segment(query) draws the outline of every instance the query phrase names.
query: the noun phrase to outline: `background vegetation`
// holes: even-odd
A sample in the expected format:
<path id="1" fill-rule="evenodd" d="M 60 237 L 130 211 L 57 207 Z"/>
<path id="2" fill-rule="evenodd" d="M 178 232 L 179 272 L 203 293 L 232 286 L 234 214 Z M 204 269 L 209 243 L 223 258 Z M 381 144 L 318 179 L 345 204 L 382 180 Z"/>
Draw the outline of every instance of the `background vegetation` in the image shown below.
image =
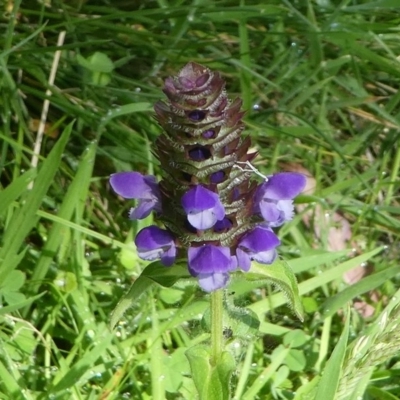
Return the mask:
<path id="1" fill-rule="evenodd" d="M 0 34 L 0 189 L 0 399 L 195 399 L 184 350 L 207 339 L 207 323 L 201 320 L 208 307 L 207 297 L 194 283 L 180 282 L 172 288 L 154 287 L 137 299 L 114 330 L 109 329 L 110 316 L 117 303 L 146 265 L 137 257 L 132 241 L 135 232 L 149 221 L 131 222 L 126 217 L 130 204 L 111 193 L 107 178 L 115 171 L 132 170 L 157 174 L 158 168 L 150 149 L 160 130 L 153 118 L 152 104 L 162 97 L 163 80 L 191 60 L 220 71 L 227 80 L 227 91 L 245 102 L 247 131 L 259 153 L 257 168 L 265 174 L 281 170 L 303 171 L 309 176 L 308 192 L 298 199 L 298 215 L 278 233 L 283 242 L 279 252 L 296 274 L 305 312 L 304 323 L 298 320 L 280 293 L 263 280 L 247 284 L 236 278 L 229 289 L 228 301 L 256 312 L 262 322 L 255 341 L 241 325 L 226 326 L 226 344 L 236 354 L 238 365 L 231 387 L 236 399 L 351 399 L 400 399 L 400 331 L 398 326 L 399 240 L 400 90 L 400 23 L 397 0 L 278 0 L 264 1 L 204 0 L 114 1 L 2 0 Z M 33 154 L 40 149 L 39 160 Z"/>

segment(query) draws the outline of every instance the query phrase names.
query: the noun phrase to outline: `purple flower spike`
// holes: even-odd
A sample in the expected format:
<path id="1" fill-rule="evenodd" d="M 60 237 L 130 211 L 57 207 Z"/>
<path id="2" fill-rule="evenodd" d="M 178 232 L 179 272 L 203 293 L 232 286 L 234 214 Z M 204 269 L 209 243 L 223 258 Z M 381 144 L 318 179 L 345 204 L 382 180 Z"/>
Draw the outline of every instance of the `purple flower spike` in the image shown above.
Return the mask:
<path id="1" fill-rule="evenodd" d="M 207 189 L 200 185 L 199 185 L 192 188 L 182 196 L 181 203 L 187 215 L 188 220 L 193 227 L 202 230 L 210 228 L 214 226 L 216 222 L 223 219 L 225 215 L 225 210 L 217 194 Z"/>
<path id="2" fill-rule="evenodd" d="M 135 239 L 135 243 L 137 247 L 139 257 L 145 260 L 152 261 L 157 259 L 161 259 L 161 262 L 166 266 L 170 266 L 175 262 L 176 254 L 176 248 L 173 236 L 168 231 L 161 229 L 156 226 L 149 226 L 139 231 Z"/>
<path id="3" fill-rule="evenodd" d="M 155 177 L 151 175 L 143 175 L 137 172 L 122 172 L 111 175 L 110 179 L 110 183 L 114 191 L 119 195 L 125 198 L 138 200 L 138 204 L 136 208 L 132 208 L 129 215 L 130 219 L 142 219 L 146 217 L 154 210 L 161 213 L 161 205 L 159 188 Z"/>
<path id="4" fill-rule="evenodd" d="M 277 255 L 275 248 L 280 245 L 280 241 L 273 231 L 267 227 L 257 226 L 243 237 L 239 243 L 236 253 L 239 267 L 245 271 L 249 271 L 251 264 L 251 260 L 254 260 L 260 263 L 267 264 L 272 264 Z"/>
<path id="5" fill-rule="evenodd" d="M 273 175 L 265 182 L 258 187 L 255 197 L 255 213 L 260 213 L 267 222 L 269 226 L 274 227 L 282 225 L 286 221 L 293 219 L 294 209 L 292 199 L 298 195 L 304 188 L 306 184 L 306 179 L 304 175 L 297 173 L 289 173 L 280 173 Z"/>
<path id="6" fill-rule="evenodd" d="M 198 277 L 200 286 L 206 291 L 210 292 L 226 286 L 229 278 L 229 271 L 233 270 L 237 268 L 237 258 L 230 255 L 230 249 L 227 247 L 223 247 L 211 245 L 204 245 L 200 247 L 190 247 L 188 250 L 188 256 L 189 272 L 194 276 Z"/>

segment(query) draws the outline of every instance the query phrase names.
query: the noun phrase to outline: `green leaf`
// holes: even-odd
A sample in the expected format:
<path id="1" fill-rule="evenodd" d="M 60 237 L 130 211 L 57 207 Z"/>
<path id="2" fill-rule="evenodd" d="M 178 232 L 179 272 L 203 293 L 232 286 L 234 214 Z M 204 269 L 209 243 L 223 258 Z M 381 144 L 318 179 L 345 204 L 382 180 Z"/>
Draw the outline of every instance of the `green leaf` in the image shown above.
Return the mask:
<path id="1" fill-rule="evenodd" d="M 160 261 L 156 261 L 147 266 L 143 271 L 141 275 L 147 277 L 162 286 L 166 287 L 170 287 L 177 282 L 180 278 L 188 278 L 191 276 L 188 272 L 186 261 L 179 263 L 174 264 L 173 266 L 169 267 L 164 266 Z"/>
<path id="2" fill-rule="evenodd" d="M 141 275 L 135 281 L 132 285 L 129 290 L 121 299 L 111 314 L 110 323 L 110 328 L 113 329 L 118 322 L 122 317 L 125 312 L 136 302 L 141 295 L 151 287 L 154 283 L 152 280 L 145 276 Z"/>
<path id="3" fill-rule="evenodd" d="M 303 331 L 299 329 L 289 331 L 287 334 L 284 335 L 283 339 L 283 343 L 285 346 L 289 346 L 292 348 L 300 347 L 302 346 L 309 340 L 307 336 Z"/>
<path id="4" fill-rule="evenodd" d="M 247 342 L 257 338 L 259 334 L 260 321 L 257 314 L 247 308 L 240 308 L 235 305 L 227 297 L 224 299 L 223 316 L 223 327 L 230 332 L 232 337 L 241 339 Z M 211 330 L 211 318 L 210 307 L 203 313 L 202 323 L 205 330 Z"/>
<path id="5" fill-rule="evenodd" d="M 111 75 L 106 73 L 100 72 L 93 72 L 91 78 L 91 83 L 95 85 L 102 86 L 106 86 L 111 80 Z"/>
<path id="6" fill-rule="evenodd" d="M 385 248 L 382 246 L 371 251 L 345 261 L 334 267 L 328 269 L 322 273 L 315 276 L 299 284 L 299 293 L 303 295 L 310 292 L 315 289 L 336 279 L 342 279 L 343 274 L 348 271 L 373 257 L 381 252 Z M 280 293 L 275 293 L 269 298 L 256 302 L 248 307 L 259 315 L 263 314 L 268 310 L 275 308 L 287 303 L 287 299 Z M 270 266 L 264 268 L 269 270 Z"/>
<path id="7" fill-rule="evenodd" d="M 96 153 L 97 145 L 94 141 L 85 150 L 76 172 L 75 176 L 69 185 L 68 189 L 63 198 L 63 201 L 58 210 L 57 217 L 70 221 L 74 212 L 80 204 L 80 194 L 86 192 L 89 187 L 93 169 L 93 161 Z M 31 293 L 36 292 L 39 288 L 41 282 L 45 277 L 54 258 L 60 257 L 60 247 L 65 240 L 69 233 L 69 228 L 60 222 L 55 221 L 50 229 L 47 242 L 45 244 L 35 268 L 31 279 L 34 283 L 31 288 Z"/>
<path id="8" fill-rule="evenodd" d="M 0 288 L 2 292 L 8 292 L 17 291 L 22 287 L 25 282 L 26 277 L 24 273 L 20 271 L 16 270 L 10 272 L 5 280 L 0 284 Z"/>
<path id="9" fill-rule="evenodd" d="M 303 321 L 303 309 L 300 297 L 296 278 L 288 263 L 280 260 L 269 266 L 262 265 L 253 261 L 250 272 L 245 275 L 247 280 L 264 280 L 266 279 L 280 288 L 288 300 L 290 305 L 300 320 Z"/>
<path id="10" fill-rule="evenodd" d="M 339 309 L 345 306 L 347 302 L 360 295 L 374 289 L 383 284 L 398 274 L 399 270 L 397 265 L 386 269 L 364 278 L 355 284 L 354 284 L 326 300 L 322 307 L 322 316 L 325 318 L 331 316 Z"/>
<path id="11" fill-rule="evenodd" d="M 293 400 L 314 400 L 318 399 L 315 396 L 319 381 L 321 380 L 320 376 L 315 376 L 311 381 L 302 385 L 296 392 L 295 396 Z"/>
<path id="12" fill-rule="evenodd" d="M 396 396 L 387 391 L 375 386 L 370 385 L 367 390 L 367 393 L 372 396 L 372 398 L 378 399 L 381 400 L 399 400 L 399 397 Z"/>
<path id="13" fill-rule="evenodd" d="M 133 113 L 142 112 L 152 112 L 153 110 L 153 106 L 151 103 L 145 102 L 138 102 L 136 103 L 132 103 L 123 105 L 109 110 L 106 115 L 104 120 L 101 125 L 104 125 L 114 118 L 125 115 Z"/>
<path id="14" fill-rule="evenodd" d="M 100 52 L 96 52 L 87 58 L 85 58 L 78 54 L 77 59 L 78 63 L 85 68 L 93 72 L 98 72 L 109 73 L 114 70 L 114 65 L 112 61 L 106 54 Z"/>
<path id="15" fill-rule="evenodd" d="M 185 356 L 186 348 L 180 347 L 173 352 L 170 356 L 163 358 L 166 375 L 165 387 L 167 391 L 172 392 L 178 392 L 180 386 L 181 386 L 184 376 L 190 375 L 190 366 L 187 357 Z"/>
<path id="16" fill-rule="evenodd" d="M 2 385 L 4 388 L 5 393 L 7 393 L 17 399 L 21 398 L 22 400 L 22 397 L 18 397 L 18 394 L 21 394 L 21 384 L 18 380 L 13 374 L 14 371 L 9 372 L 9 366 L 4 363 L 4 365 L 2 360 L 0 360 L 0 374 L 2 378 Z"/>
<path id="17" fill-rule="evenodd" d="M 296 349 L 290 349 L 290 350 L 285 360 L 285 363 L 289 368 L 292 371 L 298 372 L 304 370 L 306 365 L 306 358 L 303 351 Z"/>
<path id="18" fill-rule="evenodd" d="M 66 127 L 66 128 L 46 159 L 41 165 L 33 187 L 27 196 L 24 203 L 21 207 L 15 214 L 4 235 L 3 243 L 3 247 L 0 251 L 0 281 L 4 279 L 16 266 L 13 262 L 17 256 L 26 237 L 37 222 L 37 212 L 49 187 L 53 182 L 54 177 L 59 168 L 64 149 L 72 130 L 73 122 Z"/>
<path id="19" fill-rule="evenodd" d="M 3 293 L 4 298 L 6 302 L 10 305 L 13 305 L 22 303 L 26 298 L 26 296 L 22 293 L 15 291 L 10 291 L 12 292 L 7 292 Z"/>
<path id="20" fill-rule="evenodd" d="M 233 335 L 240 338 L 249 340 L 249 337 L 255 337 L 259 334 L 259 330 L 260 322 L 257 315 L 252 311 L 248 309 L 242 309 L 235 307 L 235 309 L 228 310 L 228 321 L 226 325 L 233 331 Z"/>
<path id="21" fill-rule="evenodd" d="M 189 275 L 186 267 L 181 264 L 177 264 L 171 267 L 165 267 L 158 261 L 156 261 L 147 266 L 142 272 L 141 274 L 132 285 L 127 294 L 123 296 L 112 313 L 110 323 L 111 328 L 112 330 L 128 308 L 132 306 L 144 292 L 148 290 L 155 282 L 165 287 L 170 287 L 178 280 L 184 277 L 189 277 Z"/>
<path id="22" fill-rule="evenodd" d="M 0 202 L 1 206 L 0 211 L 0 217 L 5 214 L 7 210 L 11 203 L 17 199 L 26 189 L 28 185 L 35 177 L 37 172 L 35 169 L 32 169 L 27 171 L 10 183 L 5 189 L 0 192 Z"/>
<path id="23" fill-rule="evenodd" d="M 345 7 L 346 12 L 360 12 L 365 11 L 369 12 L 371 10 L 385 9 L 385 8 L 398 10 L 399 4 L 397 0 L 381 0 L 377 1 L 371 1 L 364 3 L 359 4 L 348 6 Z"/>
<path id="24" fill-rule="evenodd" d="M 338 387 L 347 346 L 348 337 L 349 335 L 350 317 L 350 313 L 348 310 L 345 325 L 339 340 L 330 358 L 327 363 L 320 381 L 319 381 L 317 393 L 315 399 L 334 400 L 335 398 L 336 391 Z"/>
<path id="25" fill-rule="evenodd" d="M 81 355 L 76 363 L 70 367 L 66 373 L 60 370 L 58 375 L 54 379 L 54 385 L 49 392 L 53 394 L 73 386 L 79 381 L 86 372 L 92 368 L 98 358 L 105 355 L 114 337 L 113 333 L 106 331 L 102 333 L 100 329 L 98 332 L 98 337 L 93 342 L 93 346 L 86 350 L 84 354 Z"/>
<path id="26" fill-rule="evenodd" d="M 302 303 L 304 310 L 306 314 L 310 314 L 314 313 L 319 309 L 319 305 L 317 301 L 317 300 L 312 297 L 308 296 L 304 296 L 303 298 L 302 296 Z"/>
<path id="27" fill-rule="evenodd" d="M 136 266 L 140 261 L 140 259 L 137 253 L 137 250 L 133 240 L 133 231 L 131 230 L 128 234 L 127 239 L 126 237 L 127 247 L 122 249 L 121 248 L 118 259 L 122 266 L 127 269 L 130 270 L 134 269 Z"/>
<path id="28" fill-rule="evenodd" d="M 233 356 L 228 352 L 223 352 L 217 365 L 210 365 L 211 356 L 209 352 L 210 348 L 202 345 L 187 350 L 186 355 L 189 361 L 194 382 L 199 395 L 200 400 L 230 400 L 230 382 L 231 376 L 236 366 Z"/>
<path id="29" fill-rule="evenodd" d="M 14 339 L 19 351 L 25 352 L 27 355 L 31 355 L 35 350 L 37 344 L 37 340 L 35 337 L 35 331 L 25 322 L 16 322 L 14 329 Z"/>
<path id="30" fill-rule="evenodd" d="M 4 315 L 13 312 L 29 305 L 37 300 L 45 294 L 45 292 L 44 292 L 40 294 L 21 301 L 20 303 L 16 303 L 8 306 L 2 307 L 0 309 L 0 315 Z"/>
<path id="31" fill-rule="evenodd" d="M 58 287 L 63 291 L 67 293 L 69 293 L 76 289 L 78 285 L 77 284 L 77 279 L 75 274 L 71 272 L 67 271 L 59 271 L 55 279 L 54 280 L 54 284 Z"/>
<path id="32" fill-rule="evenodd" d="M 165 287 L 160 290 L 159 295 L 160 299 L 167 304 L 171 304 L 169 305 L 175 304 L 182 300 L 182 299 L 184 292 L 181 290 L 170 288 Z"/>
<path id="33" fill-rule="evenodd" d="M 287 357 L 289 353 L 290 349 L 286 348 L 282 345 L 280 345 L 273 350 L 271 357 L 271 363 L 263 370 L 259 374 L 251 386 L 241 398 L 241 400 L 252 400 L 257 398 L 258 394 L 262 389 L 272 378 L 281 365 L 284 364 Z"/>

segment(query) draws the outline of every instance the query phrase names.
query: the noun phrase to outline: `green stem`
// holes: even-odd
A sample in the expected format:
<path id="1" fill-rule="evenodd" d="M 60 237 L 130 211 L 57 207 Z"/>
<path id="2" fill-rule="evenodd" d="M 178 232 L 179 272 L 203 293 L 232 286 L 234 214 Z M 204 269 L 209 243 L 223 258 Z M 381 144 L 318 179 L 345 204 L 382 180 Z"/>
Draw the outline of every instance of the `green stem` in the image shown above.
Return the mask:
<path id="1" fill-rule="evenodd" d="M 217 290 L 211 293 L 211 345 L 212 357 L 211 361 L 213 365 L 217 364 L 221 357 L 223 346 L 223 290 Z"/>
<path id="2" fill-rule="evenodd" d="M 162 347 L 162 341 L 159 324 L 158 315 L 154 302 L 152 302 L 152 330 L 151 335 L 148 342 L 150 346 L 151 356 L 150 363 L 151 373 L 152 395 L 151 399 L 158 400 L 164 400 L 166 397 L 164 379 L 165 381 L 165 372 L 163 369 L 163 364 L 164 363 L 160 362 L 164 351 Z"/>

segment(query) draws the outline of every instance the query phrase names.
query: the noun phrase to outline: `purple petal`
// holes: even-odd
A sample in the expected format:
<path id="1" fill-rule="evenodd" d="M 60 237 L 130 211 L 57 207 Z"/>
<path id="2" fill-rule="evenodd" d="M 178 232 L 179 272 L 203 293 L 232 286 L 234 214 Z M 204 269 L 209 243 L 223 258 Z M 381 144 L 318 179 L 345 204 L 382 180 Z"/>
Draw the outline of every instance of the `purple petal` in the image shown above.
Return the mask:
<path id="1" fill-rule="evenodd" d="M 214 226 L 217 221 L 216 215 L 212 209 L 210 209 L 197 213 L 193 213 L 188 215 L 187 217 L 190 224 L 197 229 L 202 230 L 208 229 Z"/>
<path id="2" fill-rule="evenodd" d="M 280 212 L 277 206 L 277 203 L 273 202 L 261 201 L 259 204 L 259 209 L 264 219 L 269 222 L 276 221 L 278 220 L 280 216 Z"/>
<path id="3" fill-rule="evenodd" d="M 294 210 L 293 201 L 291 200 L 282 200 L 277 202 L 277 209 L 279 210 L 281 218 L 283 219 L 282 223 L 286 221 L 290 221 L 293 218 L 294 214 Z M 277 226 L 281 225 L 279 224 L 280 225 L 275 225 Z M 269 225 L 272 226 L 274 225 Z"/>
<path id="4" fill-rule="evenodd" d="M 188 118 L 193 121 L 199 121 L 203 120 L 206 116 L 206 112 L 201 110 L 194 110 L 188 113 Z"/>
<path id="5" fill-rule="evenodd" d="M 238 267 L 238 261 L 236 256 L 231 256 L 230 258 L 229 271 L 233 271 L 237 269 Z"/>
<path id="6" fill-rule="evenodd" d="M 288 173 L 281 173 L 275 174 L 270 177 L 268 177 L 268 181 L 260 185 L 257 196 L 261 195 L 262 198 L 266 198 L 276 200 L 285 200 L 292 199 L 298 195 L 304 188 L 306 184 L 306 179 L 303 174 L 287 172 Z"/>
<path id="7" fill-rule="evenodd" d="M 198 162 L 206 160 L 210 158 L 211 156 L 210 150 L 208 148 L 201 146 L 199 146 L 189 150 L 188 155 L 189 153 L 189 158 L 194 161 L 198 161 Z"/>
<path id="8" fill-rule="evenodd" d="M 225 273 L 234 268 L 234 261 L 230 254 L 230 249 L 227 247 L 222 247 L 211 245 L 204 245 L 200 247 L 189 247 L 188 252 L 188 261 L 190 273 L 194 276 L 201 274 Z"/>
<path id="9" fill-rule="evenodd" d="M 161 229 L 156 226 L 150 226 L 139 231 L 135 239 L 135 243 L 137 247 L 139 257 L 145 260 L 151 261 L 160 258 L 164 265 L 169 266 L 174 263 L 176 255 L 176 249 L 174 239 L 172 235 L 168 231 Z"/>
<path id="10" fill-rule="evenodd" d="M 209 73 L 205 73 L 196 79 L 196 86 L 199 87 L 203 86 L 209 79 L 210 78 L 210 74 Z"/>
<path id="11" fill-rule="evenodd" d="M 227 285 L 229 278 L 229 274 L 227 273 L 216 273 L 212 274 L 201 274 L 198 276 L 199 284 L 202 289 L 207 292 L 211 292 L 225 287 Z"/>
<path id="12" fill-rule="evenodd" d="M 272 230 L 268 228 L 260 226 L 256 226 L 253 230 L 246 234 L 242 239 L 239 244 L 240 247 L 248 250 L 252 252 L 256 252 L 268 250 L 276 247 L 280 244 L 280 240 L 278 238 Z"/>
<path id="13" fill-rule="evenodd" d="M 250 257 L 246 252 L 239 248 L 237 248 L 236 253 L 238 262 L 238 266 L 244 271 L 249 271 L 249 270 L 251 266 L 251 261 Z"/>
<path id="14" fill-rule="evenodd" d="M 214 226 L 213 227 L 214 232 L 219 233 L 226 231 L 228 231 L 233 225 L 232 221 L 226 217 L 225 217 L 221 220 L 216 222 Z"/>
<path id="15" fill-rule="evenodd" d="M 135 208 L 131 208 L 129 212 L 129 219 L 134 220 L 146 218 L 153 210 L 157 208 L 158 204 L 159 204 L 157 200 L 139 200 L 138 206 Z"/>
<path id="16" fill-rule="evenodd" d="M 256 253 L 253 255 L 253 259 L 258 262 L 264 264 L 272 264 L 275 260 L 277 256 L 277 253 L 275 249 L 271 249 L 271 250 L 264 251 Z"/>
<path id="17" fill-rule="evenodd" d="M 130 199 L 149 199 L 158 196 L 158 190 L 156 181 L 155 177 L 150 175 L 144 176 L 137 172 L 122 172 L 120 173 L 116 173 L 111 175 L 110 179 L 110 183 L 114 191 L 119 195 L 125 198 Z"/>
<path id="18" fill-rule="evenodd" d="M 211 174 L 210 178 L 210 182 L 214 184 L 217 184 L 222 182 L 225 178 L 225 172 L 221 170 L 222 171 L 218 171 Z"/>
<path id="19" fill-rule="evenodd" d="M 115 192 L 125 198 L 139 200 L 137 208 L 132 208 L 129 215 L 130 219 L 141 219 L 146 217 L 154 210 L 161 213 L 161 198 L 159 188 L 155 177 L 151 175 L 143 175 L 137 172 L 123 172 L 111 175 L 110 180 L 110 184 Z"/>
<path id="20" fill-rule="evenodd" d="M 207 189 L 200 185 L 191 188 L 191 189 L 182 196 L 181 203 L 191 225 L 196 228 L 202 230 L 210 228 L 219 220 L 223 219 L 225 215 L 225 210 L 217 194 Z"/>
<path id="21" fill-rule="evenodd" d="M 181 200 L 182 205 L 186 213 L 194 211 L 198 212 L 215 207 L 216 201 L 216 197 L 219 201 L 217 194 L 207 189 L 200 185 L 196 185 L 190 189 L 183 196 Z"/>
<path id="22" fill-rule="evenodd" d="M 242 269 L 247 267 L 245 257 L 239 250 L 245 252 L 249 258 L 257 261 L 261 263 L 270 264 L 275 260 L 276 256 L 275 248 L 280 244 L 280 241 L 273 231 L 267 227 L 257 226 L 243 237 L 239 243 L 237 251 L 238 261 L 239 265 Z"/>
<path id="23" fill-rule="evenodd" d="M 265 182 L 258 187 L 255 196 L 253 212 L 257 214 L 260 213 L 268 224 L 272 227 L 277 227 L 290 220 L 293 218 L 294 210 L 292 199 L 300 193 L 304 189 L 306 182 L 305 176 L 297 173 L 280 173 L 272 176 Z"/>
<path id="24" fill-rule="evenodd" d="M 202 133 L 203 138 L 207 139 L 214 138 L 216 133 L 216 131 L 212 129 L 205 131 Z"/>
<path id="25" fill-rule="evenodd" d="M 195 82 L 192 81 L 192 80 L 185 77 L 179 77 L 178 79 L 180 84 L 186 89 L 193 89 L 195 86 Z"/>
<path id="26" fill-rule="evenodd" d="M 161 262 L 166 266 L 170 266 L 174 264 L 176 257 L 177 250 L 176 249 L 175 244 L 172 246 L 161 255 Z"/>
<path id="27" fill-rule="evenodd" d="M 293 218 L 294 214 L 294 208 L 292 200 L 279 200 L 281 201 L 273 200 L 262 200 L 259 204 L 259 211 L 263 217 L 270 227 L 277 227 L 283 224 L 284 222 L 289 221 Z"/>

